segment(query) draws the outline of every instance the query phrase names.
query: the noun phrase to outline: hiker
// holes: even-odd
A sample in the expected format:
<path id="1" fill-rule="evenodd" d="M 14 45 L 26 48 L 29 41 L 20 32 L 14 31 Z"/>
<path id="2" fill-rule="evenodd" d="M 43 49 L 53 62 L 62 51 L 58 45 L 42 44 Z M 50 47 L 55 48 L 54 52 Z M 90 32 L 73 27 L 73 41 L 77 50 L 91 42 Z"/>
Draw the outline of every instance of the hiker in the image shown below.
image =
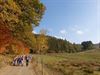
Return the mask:
<path id="1" fill-rule="evenodd" d="M 20 57 L 21 62 L 20 65 L 23 66 L 23 56 Z"/>
<path id="2" fill-rule="evenodd" d="M 20 57 L 21 62 L 20 65 L 23 66 L 23 59 L 24 61 L 23 56 Z"/>
<path id="3" fill-rule="evenodd" d="M 17 60 L 17 63 L 19 67 L 21 65 L 22 67 L 22 62 L 23 60 L 21 56 L 19 56 Z"/>
<path id="4" fill-rule="evenodd" d="M 26 65 L 25 55 L 23 55 L 22 58 L 23 58 L 22 63 L 23 66 Z"/>
<path id="5" fill-rule="evenodd" d="M 29 61 L 30 63 L 32 59 L 32 58 L 31 54 L 30 56 L 29 54 L 27 57 Z"/>
<path id="6" fill-rule="evenodd" d="M 29 61 L 28 56 L 25 56 L 26 66 L 30 65 L 29 64 Z"/>
<path id="7" fill-rule="evenodd" d="M 18 55 L 17 61 L 17 65 L 21 64 L 20 63 L 20 57 Z"/>
<path id="8" fill-rule="evenodd" d="M 13 66 L 15 66 L 17 65 L 17 59 L 19 58 L 15 57 L 13 60 L 13 64 L 12 62 Z"/>

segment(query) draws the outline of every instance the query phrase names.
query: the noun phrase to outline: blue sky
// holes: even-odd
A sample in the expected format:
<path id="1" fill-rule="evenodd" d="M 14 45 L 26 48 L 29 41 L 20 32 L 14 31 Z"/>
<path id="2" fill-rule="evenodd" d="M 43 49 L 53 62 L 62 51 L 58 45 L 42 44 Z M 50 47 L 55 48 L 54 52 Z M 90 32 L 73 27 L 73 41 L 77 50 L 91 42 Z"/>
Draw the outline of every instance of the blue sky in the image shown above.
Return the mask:
<path id="1" fill-rule="evenodd" d="M 81 43 L 83 41 L 85 41 L 90 40 L 94 42 L 92 43 L 98 43 L 100 40 L 100 35 L 99 31 L 100 25 L 99 19 L 100 21 L 100 16 L 99 12 L 100 14 L 99 6 L 100 8 L 99 4 L 100 4 L 99 0 L 41 0 L 41 2 L 43 2 L 46 7 L 46 10 L 42 20 L 41 21 L 39 26 L 34 29 L 34 32 L 39 33 L 40 29 L 46 29 L 48 31 L 47 34 L 52 36 L 56 36 L 55 37 L 69 40 L 70 42 Z"/>

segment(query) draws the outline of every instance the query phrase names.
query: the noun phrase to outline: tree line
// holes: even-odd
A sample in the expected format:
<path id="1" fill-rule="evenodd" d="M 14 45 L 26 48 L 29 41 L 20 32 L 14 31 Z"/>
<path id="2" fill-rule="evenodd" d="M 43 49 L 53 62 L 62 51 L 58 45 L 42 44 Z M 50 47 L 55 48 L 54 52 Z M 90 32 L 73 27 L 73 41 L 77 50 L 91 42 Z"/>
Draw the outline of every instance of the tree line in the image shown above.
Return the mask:
<path id="1" fill-rule="evenodd" d="M 92 42 L 93 41 L 84 41 L 80 44 L 78 44 L 72 43 L 68 41 L 65 39 L 66 40 L 56 38 L 56 37 L 51 36 L 47 36 L 39 34 L 35 34 L 35 38 L 39 40 L 39 42 L 38 40 L 36 45 L 38 45 L 36 47 L 38 48 L 33 47 L 35 48 L 31 49 L 30 48 L 31 52 L 36 53 L 40 52 L 43 53 L 72 53 L 84 51 L 90 50 L 94 48 L 94 46 Z M 43 40 L 44 38 L 44 42 Z"/>

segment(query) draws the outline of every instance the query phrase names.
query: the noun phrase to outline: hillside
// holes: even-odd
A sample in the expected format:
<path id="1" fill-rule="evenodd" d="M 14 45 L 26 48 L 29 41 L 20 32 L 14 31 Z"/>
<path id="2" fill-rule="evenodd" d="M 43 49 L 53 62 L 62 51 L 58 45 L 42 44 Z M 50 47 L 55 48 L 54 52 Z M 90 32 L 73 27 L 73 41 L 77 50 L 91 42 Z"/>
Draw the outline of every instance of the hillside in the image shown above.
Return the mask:
<path id="1" fill-rule="evenodd" d="M 41 38 L 38 37 L 41 37 L 41 34 L 35 34 L 35 39 L 38 40 L 40 39 L 42 43 L 43 42 L 43 38 L 46 42 L 46 44 L 40 44 L 44 46 L 43 48 L 45 49 L 45 45 L 48 47 L 45 52 L 50 53 L 65 53 L 63 52 L 68 53 L 73 53 L 85 51 L 93 49 L 98 48 L 98 44 L 93 44 L 92 41 L 84 41 L 80 43 L 82 44 L 79 44 L 73 43 L 69 41 L 66 39 L 62 39 L 47 35 L 43 35 L 42 37 L 42 41 Z"/>

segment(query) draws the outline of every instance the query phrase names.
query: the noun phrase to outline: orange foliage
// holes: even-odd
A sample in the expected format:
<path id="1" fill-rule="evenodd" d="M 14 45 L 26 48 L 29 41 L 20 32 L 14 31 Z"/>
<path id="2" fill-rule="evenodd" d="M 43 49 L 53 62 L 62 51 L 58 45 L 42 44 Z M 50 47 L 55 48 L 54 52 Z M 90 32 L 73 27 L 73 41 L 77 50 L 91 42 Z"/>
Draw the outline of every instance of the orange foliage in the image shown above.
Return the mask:
<path id="1" fill-rule="evenodd" d="M 19 54 L 28 54 L 29 52 L 29 48 L 27 47 L 26 46 L 24 43 L 18 40 L 13 40 L 13 44 L 15 44 L 16 48 L 16 53 Z"/>
<path id="2" fill-rule="evenodd" d="M 0 20 L 0 52 L 4 52 L 2 51 L 5 50 L 4 46 L 12 42 L 13 38 L 11 35 L 11 31 L 5 26 L 8 26 L 4 23 L 2 23 L 4 22 Z"/>
<path id="3" fill-rule="evenodd" d="M 6 50 L 5 47 L 1 47 L 3 48 L 0 48 L 0 53 L 2 53 Z"/>
<path id="4" fill-rule="evenodd" d="M 26 47 L 25 43 L 21 42 L 21 41 L 16 39 L 12 36 L 12 32 L 8 29 L 6 23 L 4 23 L 0 18 L 0 53 L 5 52 L 7 46 L 11 46 L 12 45 L 16 47 L 13 48 L 15 51 L 15 53 L 22 54 L 23 53 L 24 54 L 29 53 L 29 49 L 30 48 Z M 14 48 L 15 48 L 16 49 L 14 49 Z"/>
<path id="5" fill-rule="evenodd" d="M 25 48 L 25 54 L 28 54 L 30 52 L 29 48 Z"/>

